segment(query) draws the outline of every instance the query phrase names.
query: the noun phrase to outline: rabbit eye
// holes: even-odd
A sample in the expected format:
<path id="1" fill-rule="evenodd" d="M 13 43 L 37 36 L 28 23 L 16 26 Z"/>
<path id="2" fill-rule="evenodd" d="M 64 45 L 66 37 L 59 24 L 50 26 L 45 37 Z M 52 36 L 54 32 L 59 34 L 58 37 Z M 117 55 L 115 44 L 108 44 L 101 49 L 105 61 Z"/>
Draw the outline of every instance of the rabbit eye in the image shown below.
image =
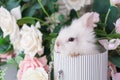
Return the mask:
<path id="1" fill-rule="evenodd" d="M 67 40 L 70 42 L 72 42 L 76 39 L 72 37 Z"/>

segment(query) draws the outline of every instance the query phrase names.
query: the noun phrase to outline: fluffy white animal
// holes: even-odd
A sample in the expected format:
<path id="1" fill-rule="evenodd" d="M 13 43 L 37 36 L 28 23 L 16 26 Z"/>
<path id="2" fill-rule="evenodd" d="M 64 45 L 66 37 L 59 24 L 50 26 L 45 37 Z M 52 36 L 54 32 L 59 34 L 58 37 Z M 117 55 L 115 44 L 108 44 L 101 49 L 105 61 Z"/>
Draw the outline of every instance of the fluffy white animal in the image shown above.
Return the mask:
<path id="1" fill-rule="evenodd" d="M 84 14 L 81 18 L 74 20 L 73 21 L 71 25 L 67 27 L 67 26 L 62 29 L 61 30 L 56 40 L 54 48 L 55 53 L 59 53 L 65 55 L 69 55 L 74 57 L 75 56 L 84 55 L 91 54 L 95 54 L 99 53 L 98 47 L 97 47 L 95 43 L 96 41 L 95 35 L 94 32 L 94 27 L 96 26 L 95 23 L 99 22 L 99 14 L 94 12 L 92 12 Z"/>

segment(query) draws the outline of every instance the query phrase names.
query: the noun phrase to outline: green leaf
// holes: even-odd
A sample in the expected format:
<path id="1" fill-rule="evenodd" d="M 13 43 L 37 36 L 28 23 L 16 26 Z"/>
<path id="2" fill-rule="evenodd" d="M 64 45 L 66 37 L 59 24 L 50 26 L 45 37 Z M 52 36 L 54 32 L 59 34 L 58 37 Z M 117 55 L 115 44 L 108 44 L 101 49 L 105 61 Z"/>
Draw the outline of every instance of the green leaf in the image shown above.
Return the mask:
<path id="1" fill-rule="evenodd" d="M 38 3 L 34 3 L 36 4 L 31 4 L 33 5 L 29 7 L 25 12 L 26 14 L 23 16 L 33 16 L 34 15 L 36 10 L 40 8 L 40 7 Z"/>
<path id="2" fill-rule="evenodd" d="M 24 2 L 28 2 L 32 0 L 23 0 Z"/>
<path id="3" fill-rule="evenodd" d="M 25 17 L 21 19 L 20 19 L 17 21 L 18 25 L 29 24 L 35 24 L 37 22 L 35 21 L 45 22 L 37 18 L 33 17 Z"/>
<path id="4" fill-rule="evenodd" d="M 10 10 L 20 5 L 21 0 L 8 0 L 7 3 L 6 7 L 7 7 L 8 10 Z"/>
<path id="5" fill-rule="evenodd" d="M 106 28 L 107 33 L 109 33 L 114 29 L 114 25 L 113 22 L 114 24 L 116 20 L 118 15 L 118 9 L 117 8 L 112 6 L 111 8 L 110 4 L 110 0 L 105 0 L 107 1 L 101 0 L 94 0 L 93 7 L 93 11 L 98 12 L 100 15 L 101 22 L 104 23 L 105 22 L 105 18 L 109 8 L 111 9 L 110 14 L 108 16 L 107 25 L 105 26 Z"/>
<path id="6" fill-rule="evenodd" d="M 0 37 L 3 37 L 3 32 L 0 28 Z"/>
<path id="7" fill-rule="evenodd" d="M 108 58 L 110 59 L 109 60 L 115 65 L 120 68 L 120 57 L 116 56 L 112 56 Z"/>
<path id="8" fill-rule="evenodd" d="M 60 29 L 64 26 L 63 25 L 60 25 L 56 26 L 53 32 L 55 33 L 59 33 Z"/>
<path id="9" fill-rule="evenodd" d="M 31 17 L 25 17 L 21 19 L 20 19 L 17 21 L 18 25 L 29 24 L 35 24 L 35 18 Z"/>
<path id="10" fill-rule="evenodd" d="M 104 1 L 106 0 L 94 0 L 93 7 L 93 11 L 100 13 L 101 14 L 100 18 L 101 17 L 103 21 L 104 19 L 106 14 L 108 10 L 108 9 L 110 6 L 109 0 Z"/>
<path id="11" fill-rule="evenodd" d="M 64 15 L 61 15 L 57 18 L 61 21 L 60 22 L 64 21 Z"/>
<path id="12" fill-rule="evenodd" d="M 23 12 L 23 16 L 31 16 L 35 15 L 36 11 L 39 11 L 37 10 L 41 8 L 41 7 L 37 1 L 38 0 L 35 0 L 31 2 L 28 3 L 30 4 L 26 3 L 28 5 L 23 4 L 26 5 L 22 7 L 22 9 L 25 8 Z M 46 0 L 42 0 L 42 4 L 45 5 L 46 4 Z"/>
<path id="13" fill-rule="evenodd" d="M 106 29 L 109 34 L 114 28 L 114 23 L 116 22 L 118 14 L 118 9 L 115 7 L 111 7 L 111 11 L 109 16 L 108 17 L 107 25 Z"/>
<path id="14" fill-rule="evenodd" d="M 100 30 L 96 29 L 95 31 L 97 36 L 102 37 L 106 37 L 108 35 L 102 30 Z"/>
<path id="15" fill-rule="evenodd" d="M 51 13 L 54 13 L 55 11 L 54 6 L 54 2 L 51 0 L 48 5 L 48 7 Z"/>
<path id="16" fill-rule="evenodd" d="M 7 62 L 8 64 L 12 64 L 16 63 L 14 59 L 12 58 L 10 59 L 8 59 Z"/>
<path id="17" fill-rule="evenodd" d="M 120 34 L 109 34 L 108 37 L 112 38 L 110 39 L 115 38 L 120 38 Z"/>
<path id="18" fill-rule="evenodd" d="M 71 10 L 70 14 L 70 18 L 73 19 L 78 17 L 76 11 L 75 10 Z"/>
<path id="19" fill-rule="evenodd" d="M 0 37 L 0 53 L 3 54 L 4 54 L 14 49 L 13 48 L 13 47 L 10 43 L 9 36 L 8 36 L 4 38 Z"/>
<path id="20" fill-rule="evenodd" d="M 15 56 L 15 60 L 17 64 L 19 64 L 21 60 L 22 62 L 23 58 L 21 56 L 17 56 L 16 58 Z"/>

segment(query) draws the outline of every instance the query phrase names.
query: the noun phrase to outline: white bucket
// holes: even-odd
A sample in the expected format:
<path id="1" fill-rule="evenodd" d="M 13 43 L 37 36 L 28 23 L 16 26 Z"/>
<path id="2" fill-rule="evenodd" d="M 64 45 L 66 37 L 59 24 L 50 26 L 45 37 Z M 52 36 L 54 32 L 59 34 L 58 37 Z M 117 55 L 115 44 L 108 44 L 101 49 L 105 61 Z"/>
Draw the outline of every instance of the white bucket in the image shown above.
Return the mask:
<path id="1" fill-rule="evenodd" d="M 108 59 L 108 55 L 107 50 L 106 52 L 98 54 L 92 55 L 85 55 L 76 57 L 64 56 L 57 53 L 54 53 L 54 76 L 55 80 L 107 80 L 107 71 Z"/>

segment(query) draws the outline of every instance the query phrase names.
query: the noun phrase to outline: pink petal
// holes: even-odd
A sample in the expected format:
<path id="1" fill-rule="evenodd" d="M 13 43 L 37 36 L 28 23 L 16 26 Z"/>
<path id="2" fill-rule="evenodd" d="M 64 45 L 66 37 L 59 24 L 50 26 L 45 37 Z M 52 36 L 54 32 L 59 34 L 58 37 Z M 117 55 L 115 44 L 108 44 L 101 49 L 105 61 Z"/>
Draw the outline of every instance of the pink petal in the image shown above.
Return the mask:
<path id="1" fill-rule="evenodd" d="M 40 58 L 39 59 L 43 66 L 47 65 L 47 61 L 46 56 L 44 56 Z"/>
<path id="2" fill-rule="evenodd" d="M 113 50 L 117 48 L 120 44 L 120 39 L 111 39 L 109 42 L 108 48 L 110 49 L 108 50 Z"/>
<path id="3" fill-rule="evenodd" d="M 114 79 L 116 80 L 120 80 L 120 73 L 116 73 L 114 76 Z"/>
<path id="4" fill-rule="evenodd" d="M 99 40 L 99 42 L 107 51 L 108 49 L 108 40 L 106 39 L 101 39 L 103 40 Z"/>
<path id="5" fill-rule="evenodd" d="M 115 27 L 116 33 L 120 33 L 120 18 L 118 19 L 117 20 L 115 24 Z"/>

